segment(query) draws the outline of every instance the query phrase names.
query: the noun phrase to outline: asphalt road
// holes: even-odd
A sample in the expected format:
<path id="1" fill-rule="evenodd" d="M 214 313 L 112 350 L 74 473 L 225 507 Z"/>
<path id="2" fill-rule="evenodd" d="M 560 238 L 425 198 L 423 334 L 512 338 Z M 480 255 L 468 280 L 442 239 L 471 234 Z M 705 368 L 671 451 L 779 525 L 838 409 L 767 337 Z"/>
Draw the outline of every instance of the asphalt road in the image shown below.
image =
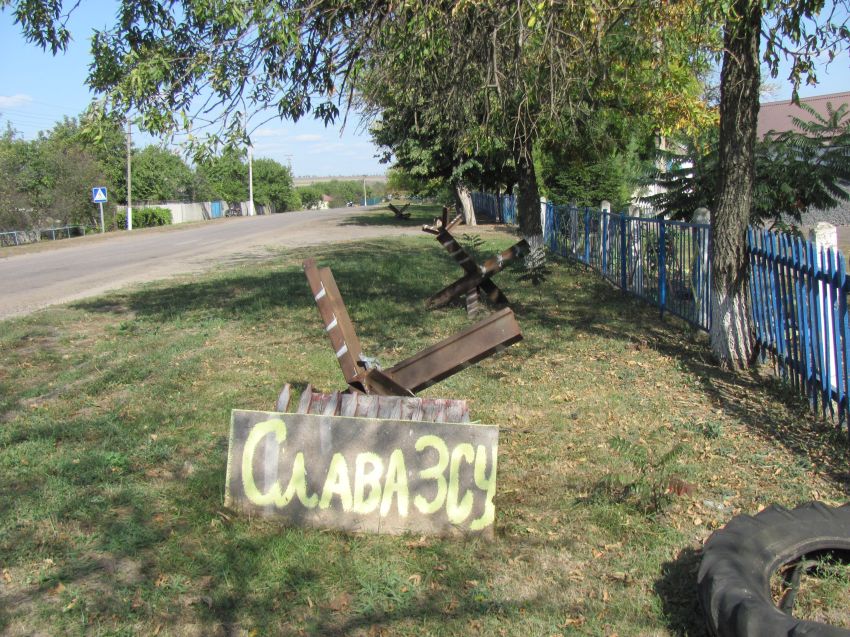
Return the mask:
<path id="1" fill-rule="evenodd" d="M 353 215 L 363 214 L 363 208 L 347 208 L 334 210 L 293 212 L 268 216 L 230 218 L 185 226 L 140 230 L 57 241 L 44 250 L 16 253 L 14 249 L 5 250 L 0 258 L 0 319 L 24 315 L 48 306 L 93 296 L 134 283 L 149 281 L 264 257 L 275 249 L 399 234 L 417 234 L 416 228 L 394 226 L 388 212 L 386 225 L 358 225 L 345 222 Z"/>

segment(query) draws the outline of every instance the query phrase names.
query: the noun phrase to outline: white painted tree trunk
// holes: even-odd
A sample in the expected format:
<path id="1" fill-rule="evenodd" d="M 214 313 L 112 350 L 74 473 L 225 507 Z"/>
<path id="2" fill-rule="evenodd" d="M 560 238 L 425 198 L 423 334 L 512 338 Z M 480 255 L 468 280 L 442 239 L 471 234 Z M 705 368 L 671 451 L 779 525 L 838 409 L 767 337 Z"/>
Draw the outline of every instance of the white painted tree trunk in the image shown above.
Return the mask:
<path id="1" fill-rule="evenodd" d="M 732 294 L 723 287 L 714 286 L 711 304 L 712 308 L 710 338 L 711 350 L 721 366 L 728 368 L 744 368 L 748 366 L 753 354 L 753 343 L 747 299 L 748 291 L 746 285 L 742 285 Z"/>
<path id="2" fill-rule="evenodd" d="M 477 225 L 477 222 L 470 192 L 468 187 L 462 182 L 457 182 L 455 185 L 455 190 L 456 198 L 461 207 L 461 211 L 463 215 L 465 224 L 469 226 L 473 226 Z"/>

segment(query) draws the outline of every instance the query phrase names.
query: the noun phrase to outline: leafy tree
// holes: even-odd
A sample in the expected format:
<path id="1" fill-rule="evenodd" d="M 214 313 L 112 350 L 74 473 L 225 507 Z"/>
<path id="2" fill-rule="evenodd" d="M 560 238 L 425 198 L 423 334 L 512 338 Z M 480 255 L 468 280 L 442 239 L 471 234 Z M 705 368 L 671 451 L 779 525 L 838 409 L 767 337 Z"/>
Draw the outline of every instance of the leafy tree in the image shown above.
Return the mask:
<path id="1" fill-rule="evenodd" d="M 793 131 L 767 135 L 755 144 L 755 176 L 753 198 L 749 222 L 758 225 L 784 225 L 784 218 L 800 224 L 802 213 L 811 208 L 828 209 L 849 198 L 841 184 L 850 180 L 850 115 L 845 104 L 834 110 L 830 103 L 828 115 L 824 118 L 806 104 L 800 104 L 812 120 L 793 119 L 801 132 Z M 687 140 L 685 154 L 665 154 L 672 167 L 655 180 L 665 191 L 645 199 L 669 216 L 687 219 L 696 208 L 705 207 L 712 210 L 716 207 L 719 178 L 718 129 L 711 129 L 699 140 Z"/>
<path id="2" fill-rule="evenodd" d="M 538 167 L 544 195 L 558 202 L 571 203 L 581 206 L 598 206 L 602 200 L 610 201 L 614 210 L 621 210 L 629 205 L 654 153 L 655 136 L 652 123 L 637 117 L 628 118 L 610 111 L 602 111 L 581 124 L 573 134 L 554 136 L 541 144 L 538 154 Z"/>
<path id="3" fill-rule="evenodd" d="M 253 177 L 254 201 L 261 204 L 273 204 L 278 212 L 301 209 L 301 199 L 295 191 L 291 172 L 289 168 L 272 159 L 261 158 L 253 160 Z"/>
<path id="4" fill-rule="evenodd" d="M 197 166 L 197 170 L 213 198 L 231 202 L 237 202 L 248 201 L 248 166 L 242 159 L 242 154 L 229 149 L 219 155 L 208 158 Z"/>
<path id="5" fill-rule="evenodd" d="M 49 131 L 40 133 L 36 140 L 28 141 L 20 139 L 9 127 L 0 142 L 0 196 L 3 200 L 4 214 L 3 224 L 16 229 L 25 229 L 59 223 L 92 224 L 96 222 L 96 209 L 90 201 L 91 186 L 102 184 L 111 187 L 102 164 L 98 160 L 95 150 L 82 134 L 76 120 L 67 118 Z"/>
<path id="6" fill-rule="evenodd" d="M 156 201 L 154 202 L 192 200 L 194 196 L 195 182 L 192 169 L 175 153 L 159 146 L 149 146 L 133 154 L 132 160 L 132 184 L 134 201 Z"/>
<path id="7" fill-rule="evenodd" d="M 772 76 L 776 77 L 781 56 L 791 57 L 792 63 L 789 79 L 796 87 L 805 78 L 815 83 L 814 60 L 823 52 L 829 52 L 830 58 L 850 41 L 847 10 L 830 10 L 842 3 L 822 0 L 791 0 L 781 3 L 764 3 L 760 0 L 734 0 L 730 3 L 708 5 L 723 24 L 724 50 L 720 86 L 719 174 L 717 202 L 712 215 L 712 323 L 710 337 L 712 352 L 723 367 L 745 367 L 750 364 L 754 350 L 752 332 L 749 320 L 746 230 L 752 207 L 755 188 L 756 140 L 761 58 L 767 62 Z M 761 55 L 762 36 L 765 42 L 765 52 Z"/>
<path id="8" fill-rule="evenodd" d="M 362 182 L 349 180 L 340 180 L 334 179 L 320 183 L 320 187 L 324 194 L 331 197 L 330 207 L 334 208 L 345 207 L 349 201 L 356 203 L 362 203 L 363 193 L 363 187 Z"/>
<path id="9" fill-rule="evenodd" d="M 302 208 L 309 208 L 318 207 L 323 198 L 324 192 L 319 185 L 315 184 L 312 185 L 297 187 L 296 192 L 299 196 Z"/>
<path id="10" fill-rule="evenodd" d="M 394 193 L 403 193 L 416 195 L 422 192 L 427 186 L 423 181 L 412 175 L 404 169 L 398 166 L 394 166 L 387 170 L 387 182 L 386 184 L 387 192 Z"/>
<path id="11" fill-rule="evenodd" d="M 33 210 L 28 200 L 25 184 L 21 176 L 28 162 L 29 146 L 8 123 L 6 129 L 0 137 L 0 231 L 7 230 L 26 229 L 33 226 Z"/>
<path id="12" fill-rule="evenodd" d="M 138 111 L 143 128 L 158 134 L 209 122 L 213 127 L 211 138 L 190 137 L 198 153 L 219 142 L 242 143 L 250 131 L 250 113 L 270 109 L 295 121 L 310 112 L 327 122 L 337 117 L 340 106 L 348 106 L 367 71 L 400 65 L 401 73 L 385 74 L 397 90 L 416 89 L 422 98 L 436 101 L 455 130 L 483 128 L 512 155 L 519 186 L 520 224 L 525 235 L 539 233 L 538 194 L 533 159 L 534 144 L 549 128 L 574 119 L 582 108 L 593 108 L 591 95 L 626 96 L 634 112 L 657 112 L 665 119 L 690 118 L 699 106 L 687 86 L 706 28 L 688 31 L 681 26 L 692 21 L 691 3 L 622 3 L 611 0 L 580 0 L 570 3 L 459 2 L 447 5 L 441 0 L 363 1 L 311 0 L 260 0 L 246 5 L 242 0 L 165 2 L 161 0 L 123 0 L 115 27 L 94 34 L 90 85 L 104 95 L 103 109 L 116 112 Z M 27 38 L 56 52 L 67 44 L 62 0 L 9 0 Z"/>

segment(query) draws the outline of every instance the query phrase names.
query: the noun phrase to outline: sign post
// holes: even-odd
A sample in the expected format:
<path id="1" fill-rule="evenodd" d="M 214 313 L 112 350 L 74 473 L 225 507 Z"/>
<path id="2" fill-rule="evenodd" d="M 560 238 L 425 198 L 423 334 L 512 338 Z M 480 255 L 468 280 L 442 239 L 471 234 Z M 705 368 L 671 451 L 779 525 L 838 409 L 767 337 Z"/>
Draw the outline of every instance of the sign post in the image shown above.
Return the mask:
<path id="1" fill-rule="evenodd" d="M 107 202 L 107 187 L 94 187 L 92 190 L 92 198 L 93 202 L 99 205 L 100 217 L 101 233 L 105 232 L 104 218 L 103 213 L 103 203 Z"/>

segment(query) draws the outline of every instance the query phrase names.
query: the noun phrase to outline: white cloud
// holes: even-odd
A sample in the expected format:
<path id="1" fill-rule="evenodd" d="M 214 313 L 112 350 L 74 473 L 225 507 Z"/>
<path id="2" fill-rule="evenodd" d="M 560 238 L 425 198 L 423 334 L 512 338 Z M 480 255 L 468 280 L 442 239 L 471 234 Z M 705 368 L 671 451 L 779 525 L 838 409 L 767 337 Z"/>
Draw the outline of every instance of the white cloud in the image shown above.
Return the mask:
<path id="1" fill-rule="evenodd" d="M 332 142 L 328 143 L 314 144 L 307 150 L 307 154 L 313 155 L 317 154 L 338 153 L 346 149 L 346 144 L 339 142 Z"/>
<path id="2" fill-rule="evenodd" d="M 320 135 L 314 134 L 302 134 L 292 137 L 293 141 L 300 142 L 315 142 L 320 141 L 324 138 Z"/>
<path id="3" fill-rule="evenodd" d="M 33 97 L 23 94 L 17 94 L 10 96 L 4 96 L 0 95 L 0 108 L 13 108 L 23 106 L 32 102 Z"/>
<path id="4" fill-rule="evenodd" d="M 278 128 L 264 127 L 256 130 L 251 133 L 251 138 L 262 138 L 283 137 L 287 134 L 285 130 Z"/>

